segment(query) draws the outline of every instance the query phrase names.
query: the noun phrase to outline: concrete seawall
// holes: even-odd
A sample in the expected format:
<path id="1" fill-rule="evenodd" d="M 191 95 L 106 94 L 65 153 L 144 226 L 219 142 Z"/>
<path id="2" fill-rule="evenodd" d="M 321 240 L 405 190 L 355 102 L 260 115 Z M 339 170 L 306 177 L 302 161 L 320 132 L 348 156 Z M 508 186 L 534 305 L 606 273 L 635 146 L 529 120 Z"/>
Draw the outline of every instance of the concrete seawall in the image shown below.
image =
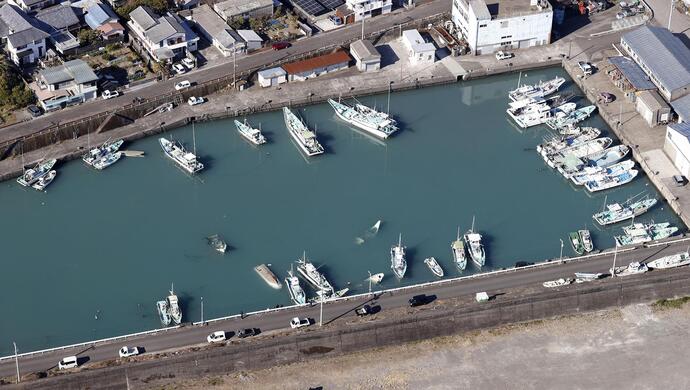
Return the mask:
<path id="1" fill-rule="evenodd" d="M 195 378 L 206 375 L 219 375 L 244 370 L 254 370 L 301 361 L 307 361 L 327 356 L 333 356 L 435 337 L 486 329 L 506 324 L 619 307 L 631 304 L 690 294 L 690 268 L 665 271 L 656 271 L 650 274 L 570 286 L 559 291 L 546 291 L 540 287 L 492 291 L 491 294 L 500 294 L 495 300 L 484 304 L 475 303 L 471 298 L 439 302 L 392 318 L 384 317 L 374 321 L 357 321 L 342 329 L 327 329 L 268 336 L 252 341 L 201 349 L 180 354 L 170 353 L 151 360 L 85 371 L 64 376 L 55 376 L 17 385 L 11 385 L 6 388 L 65 389 L 98 388 L 103 389 L 120 389 L 128 386 L 145 386 L 147 382 L 160 378 Z M 511 300 L 504 297 L 520 297 Z"/>

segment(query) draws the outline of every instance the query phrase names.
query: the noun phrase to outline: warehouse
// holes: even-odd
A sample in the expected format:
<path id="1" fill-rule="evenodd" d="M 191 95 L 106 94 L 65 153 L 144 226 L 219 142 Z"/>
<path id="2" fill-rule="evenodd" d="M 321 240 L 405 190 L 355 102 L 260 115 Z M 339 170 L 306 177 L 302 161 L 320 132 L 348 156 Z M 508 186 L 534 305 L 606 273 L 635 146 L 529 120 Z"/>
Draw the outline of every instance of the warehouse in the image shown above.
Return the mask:
<path id="1" fill-rule="evenodd" d="M 364 72 L 369 71 L 376 71 L 380 69 L 381 57 L 380 53 L 376 49 L 370 41 L 363 40 L 359 40 L 350 44 L 350 53 L 356 62 L 356 66 L 359 70 Z"/>
<path id="2" fill-rule="evenodd" d="M 671 118 L 671 108 L 655 90 L 645 90 L 647 91 L 642 91 L 637 94 L 636 109 L 651 128 L 660 124 L 664 124 L 669 122 Z"/>
<path id="3" fill-rule="evenodd" d="M 676 168 L 680 171 L 681 175 L 690 176 L 690 123 L 675 123 L 667 126 L 667 132 L 664 146 L 664 150 L 671 160 Z"/>
<path id="4" fill-rule="evenodd" d="M 283 65 L 283 69 L 287 72 L 289 81 L 304 81 L 308 79 L 316 77 L 320 75 L 337 71 L 347 69 L 349 65 L 350 58 L 348 54 L 341 50 L 328 54 L 304 60 L 294 62 Z"/>

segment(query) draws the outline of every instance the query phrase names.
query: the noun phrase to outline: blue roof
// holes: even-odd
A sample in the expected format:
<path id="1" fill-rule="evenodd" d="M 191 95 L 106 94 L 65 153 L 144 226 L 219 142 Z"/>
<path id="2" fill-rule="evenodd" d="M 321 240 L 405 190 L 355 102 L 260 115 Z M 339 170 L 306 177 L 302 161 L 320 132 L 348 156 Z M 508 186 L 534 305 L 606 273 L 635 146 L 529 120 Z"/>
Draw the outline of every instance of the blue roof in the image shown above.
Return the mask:
<path id="1" fill-rule="evenodd" d="M 666 28 L 650 26 L 643 26 L 622 35 L 621 39 L 638 57 L 641 63 L 647 66 L 652 74 L 657 78 L 662 86 L 670 92 L 686 86 L 690 85 L 690 49 L 678 38 Z"/>
<path id="2" fill-rule="evenodd" d="M 673 123 L 668 126 L 687 138 L 690 138 L 690 123 L 688 122 L 684 122 L 682 123 Z"/>
<path id="3" fill-rule="evenodd" d="M 632 85 L 635 90 L 647 90 L 656 89 L 656 87 L 646 74 L 634 61 L 627 57 L 619 56 L 614 57 L 609 57 L 608 59 L 625 77 Z"/>
<path id="4" fill-rule="evenodd" d="M 670 104 L 676 113 L 682 120 L 686 122 L 690 122 L 690 94 L 674 100 Z"/>
<path id="5" fill-rule="evenodd" d="M 99 27 L 104 24 L 111 19 L 117 19 L 117 17 L 110 9 L 103 5 L 97 3 L 86 9 L 85 21 L 91 29 L 95 29 Z"/>

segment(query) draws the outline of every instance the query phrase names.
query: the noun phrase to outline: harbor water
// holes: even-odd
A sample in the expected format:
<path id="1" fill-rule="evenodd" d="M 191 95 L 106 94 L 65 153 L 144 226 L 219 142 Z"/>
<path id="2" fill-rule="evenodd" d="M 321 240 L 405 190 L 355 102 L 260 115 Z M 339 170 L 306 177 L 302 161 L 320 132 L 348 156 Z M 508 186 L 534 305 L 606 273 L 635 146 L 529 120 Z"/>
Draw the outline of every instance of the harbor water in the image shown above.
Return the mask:
<path id="1" fill-rule="evenodd" d="M 476 218 L 475 227 L 484 237 L 488 270 L 559 257 L 562 238 L 564 256 L 574 255 L 567 241 L 567 232 L 589 227 L 597 248 L 613 247 L 613 234 L 621 234 L 620 224 L 605 228 L 594 225 L 591 215 L 601 209 L 606 195 L 609 202 L 622 201 L 641 192 L 660 197 L 643 173 L 627 186 L 593 195 L 567 181 L 546 166 L 534 148 L 550 133 L 543 127 L 521 131 L 506 117 L 507 91 L 517 86 L 517 73 L 445 86 L 392 94 L 389 107 L 403 129 L 384 143 L 355 131 L 337 119 L 327 103 L 298 110 L 326 148 L 326 155 L 305 159 L 289 137 L 279 111 L 247 117 L 251 125 L 260 125 L 270 143 L 257 148 L 239 137 L 231 120 L 198 124 L 194 130 L 196 149 L 206 167 L 197 177 L 189 177 L 164 157 L 155 136 L 125 145 L 124 149 L 145 151 L 145 158 L 127 157 L 101 173 L 85 167 L 81 160 L 58 164 L 58 177 L 45 193 L 20 187 L 13 181 L 0 183 L 2 223 L 3 271 L 0 286 L 0 355 L 11 355 L 14 340 L 22 352 L 160 327 L 154 302 L 165 297 L 172 284 L 180 299 L 185 321 L 199 321 L 203 296 L 205 319 L 290 304 L 287 289 L 273 290 L 253 271 L 254 266 L 265 262 L 282 281 L 293 263 L 304 251 L 337 289 L 349 287 L 352 294 L 368 291 L 367 273 L 385 272 L 382 289 L 434 280 L 423 259 L 434 255 L 449 278 L 462 274 L 453 266 L 450 246 L 459 225 L 463 234 Z M 391 273 L 389 251 L 400 233 L 408 254 L 408 272 L 400 282 Z M 681 228 L 681 222 L 663 201 L 638 221 L 668 221 Z M 560 68 L 523 73 L 522 82 L 532 83 L 559 75 L 568 77 Z M 205 237 L 220 233 L 230 248 L 224 256 L 210 248 Z M 193 128 L 188 127 L 165 133 L 193 148 Z M 386 110 L 387 95 L 362 98 L 362 102 Z M 603 135 L 615 137 L 596 114 L 585 124 L 602 128 Z M 378 220 L 383 220 L 377 235 L 366 231 Z M 471 263 L 463 275 L 479 272 Z M 565 89 L 580 95 L 570 81 Z"/>

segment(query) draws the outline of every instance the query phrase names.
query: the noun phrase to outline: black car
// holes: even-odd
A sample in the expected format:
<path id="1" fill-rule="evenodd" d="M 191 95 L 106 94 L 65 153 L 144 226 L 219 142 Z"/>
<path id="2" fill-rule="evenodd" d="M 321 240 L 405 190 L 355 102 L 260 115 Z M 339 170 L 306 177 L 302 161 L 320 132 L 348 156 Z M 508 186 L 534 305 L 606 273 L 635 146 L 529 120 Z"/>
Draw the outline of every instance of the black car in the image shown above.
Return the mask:
<path id="1" fill-rule="evenodd" d="M 409 299 L 409 303 L 411 307 L 421 306 L 426 304 L 430 302 L 431 298 L 428 296 L 424 294 L 419 294 L 421 295 L 416 295 Z"/>
<path id="2" fill-rule="evenodd" d="M 372 310 L 370 306 L 369 305 L 365 305 L 355 310 L 356 315 L 361 316 L 365 316 L 372 313 Z"/>
<path id="3" fill-rule="evenodd" d="M 32 105 L 27 106 L 27 110 L 31 115 L 33 117 L 38 117 L 42 115 L 44 113 L 43 112 L 40 108 L 35 105 L 32 104 Z"/>
<path id="4" fill-rule="evenodd" d="M 243 329 L 238 331 L 237 333 L 237 337 L 240 338 L 244 338 L 254 336 L 259 334 L 260 330 L 256 328 L 246 328 L 248 329 Z"/>

